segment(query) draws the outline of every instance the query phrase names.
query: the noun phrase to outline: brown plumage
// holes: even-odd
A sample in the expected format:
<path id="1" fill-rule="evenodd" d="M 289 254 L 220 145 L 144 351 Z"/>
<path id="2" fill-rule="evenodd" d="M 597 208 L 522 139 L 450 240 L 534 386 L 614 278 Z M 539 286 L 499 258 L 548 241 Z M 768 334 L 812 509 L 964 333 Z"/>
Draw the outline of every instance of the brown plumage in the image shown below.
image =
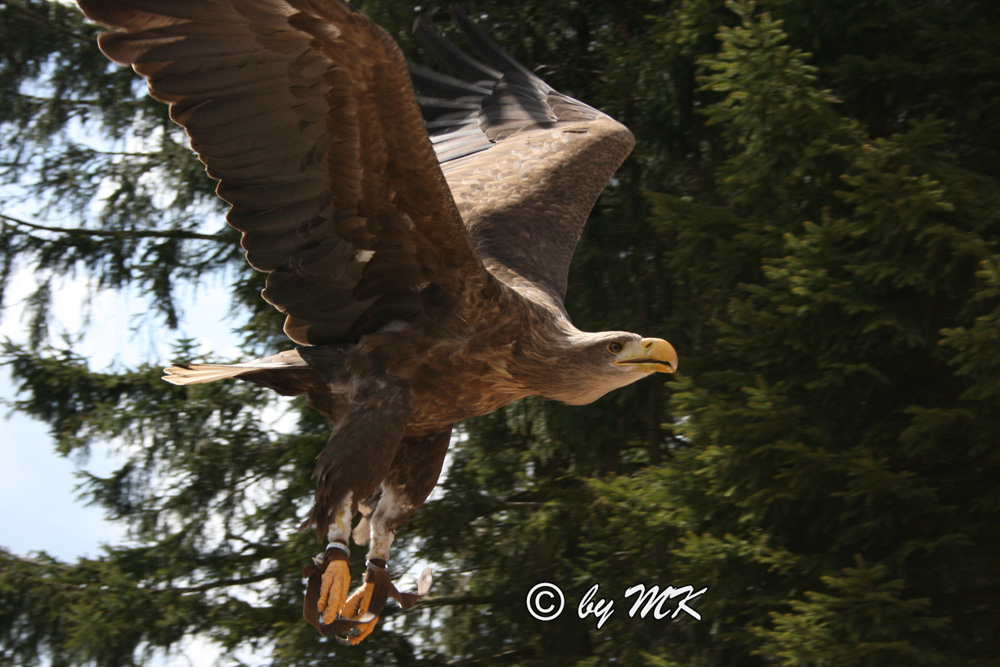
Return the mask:
<path id="1" fill-rule="evenodd" d="M 533 394 L 580 405 L 655 371 L 675 371 L 678 358 L 668 343 L 625 332 L 584 333 L 573 327 L 563 305 L 569 263 L 586 218 L 601 190 L 634 145 L 631 133 L 610 117 L 554 90 L 506 54 L 457 10 L 458 25 L 482 60 L 471 58 L 419 21 L 417 31 L 457 77 L 407 64 L 388 34 L 341 0 L 77 0 L 87 16 L 110 28 L 98 41 L 103 52 L 147 78 L 152 96 L 169 104 L 171 117 L 184 127 L 224 200 L 233 205 L 227 221 L 240 231 L 250 265 L 269 274 L 262 296 L 286 315 L 285 332 L 300 348 L 232 367 L 174 365 L 164 379 L 179 385 L 236 377 L 306 399 L 334 424 L 330 440 L 317 459 L 315 504 L 303 526 L 330 540 L 332 548 L 313 567 L 306 616 L 323 634 L 346 634 L 354 644 L 370 632 L 386 594 L 408 605 L 416 598 L 397 593 L 383 572 L 394 530 L 425 500 L 439 476 L 453 423 Z M 368 584 L 345 602 L 346 551 L 353 517 L 361 511 L 354 542 L 370 543 Z M 431 95 L 418 101 L 412 82 Z"/>

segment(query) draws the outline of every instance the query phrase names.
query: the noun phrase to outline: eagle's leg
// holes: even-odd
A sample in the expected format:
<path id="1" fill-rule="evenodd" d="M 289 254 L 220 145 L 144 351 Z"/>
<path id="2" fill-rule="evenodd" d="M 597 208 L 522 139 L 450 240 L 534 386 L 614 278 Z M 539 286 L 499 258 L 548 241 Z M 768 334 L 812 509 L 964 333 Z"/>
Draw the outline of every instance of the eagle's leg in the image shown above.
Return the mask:
<path id="1" fill-rule="evenodd" d="M 325 531 L 329 545 L 325 553 L 311 570 L 313 593 L 307 584 L 306 604 L 313 604 L 312 609 L 303 609 L 304 617 L 323 635 L 354 632 L 363 614 L 353 618 L 342 618 L 350 585 L 350 573 L 347 557 L 353 517 L 362 501 L 375 492 L 388 473 L 400 445 L 410 413 L 410 393 L 383 376 L 370 376 L 353 383 L 349 401 L 342 406 L 327 444 L 318 456 L 314 472 L 317 482 L 314 505 L 302 528 L 315 527 L 320 535 Z"/>
<path id="2" fill-rule="evenodd" d="M 328 545 L 325 557 L 327 564 L 322 574 L 320 596 L 316 606 L 322 617 L 322 623 L 331 625 L 346 604 L 351 578 L 348 560 L 350 552 L 348 547 L 352 514 L 352 499 L 350 493 L 333 513 L 333 518 L 328 531 Z"/>
<path id="3" fill-rule="evenodd" d="M 370 534 L 358 541 L 368 541 L 370 546 L 367 556 L 367 568 L 363 585 L 356 589 L 344 605 L 341 614 L 345 619 L 357 621 L 371 619 L 352 628 L 343 636 L 336 637 L 341 644 L 356 645 L 365 639 L 374 630 L 390 590 L 398 595 L 388 575 L 387 568 L 390 547 L 394 538 L 394 531 L 415 509 L 420 504 L 399 503 L 401 489 L 390 486 L 388 478 L 382 485 L 376 509 L 360 523 L 359 528 L 370 521 Z"/>
<path id="4" fill-rule="evenodd" d="M 354 628 L 340 641 L 353 645 L 358 644 L 373 631 L 386 600 L 389 595 L 406 606 L 414 603 L 419 596 L 411 594 L 400 594 L 392 583 L 388 573 L 387 564 L 396 529 L 422 504 L 437 483 L 450 440 L 450 429 L 422 437 L 409 437 L 403 439 L 381 488 L 374 510 L 367 514 L 354 532 L 356 542 L 363 544 L 367 536 L 369 545 L 365 583 L 355 591 L 347 602 L 342 613 L 347 618 L 360 620 L 368 615 L 375 615 L 372 619 Z M 368 523 L 369 533 L 366 537 L 362 532 Z"/>

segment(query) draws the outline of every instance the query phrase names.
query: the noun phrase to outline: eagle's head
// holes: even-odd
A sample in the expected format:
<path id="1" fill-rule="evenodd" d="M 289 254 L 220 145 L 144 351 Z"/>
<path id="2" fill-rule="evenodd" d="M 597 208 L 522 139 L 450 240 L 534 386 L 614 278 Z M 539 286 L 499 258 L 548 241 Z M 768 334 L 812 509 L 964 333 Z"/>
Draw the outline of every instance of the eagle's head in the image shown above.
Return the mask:
<path id="1" fill-rule="evenodd" d="M 558 373 L 553 373 L 551 382 L 539 392 L 541 396 L 573 405 L 587 404 L 614 390 L 632 383 L 652 373 L 660 372 L 671 373 L 678 369 L 678 355 L 670 342 L 657 338 L 645 338 L 631 332 L 615 331 L 594 333 L 570 330 L 551 351 L 550 361 L 558 363 Z"/>

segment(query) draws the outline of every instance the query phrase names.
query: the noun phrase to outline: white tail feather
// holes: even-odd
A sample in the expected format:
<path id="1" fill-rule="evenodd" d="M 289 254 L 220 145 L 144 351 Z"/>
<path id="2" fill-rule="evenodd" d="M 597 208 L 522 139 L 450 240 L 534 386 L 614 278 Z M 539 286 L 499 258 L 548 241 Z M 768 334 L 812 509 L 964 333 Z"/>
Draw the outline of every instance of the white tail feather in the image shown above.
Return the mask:
<path id="1" fill-rule="evenodd" d="M 165 374 L 162 379 L 176 385 L 201 384 L 223 379 L 238 377 L 249 370 L 246 366 L 214 365 L 190 364 L 192 365 L 172 366 L 164 369 Z"/>
<path id="2" fill-rule="evenodd" d="M 162 379 L 176 385 L 185 385 L 206 383 L 218 380 L 238 377 L 248 372 L 256 370 L 300 368 L 309 366 L 301 357 L 296 350 L 288 350 L 272 356 L 243 363 L 230 365 L 212 364 L 183 364 L 169 367 L 164 369 L 165 374 Z"/>

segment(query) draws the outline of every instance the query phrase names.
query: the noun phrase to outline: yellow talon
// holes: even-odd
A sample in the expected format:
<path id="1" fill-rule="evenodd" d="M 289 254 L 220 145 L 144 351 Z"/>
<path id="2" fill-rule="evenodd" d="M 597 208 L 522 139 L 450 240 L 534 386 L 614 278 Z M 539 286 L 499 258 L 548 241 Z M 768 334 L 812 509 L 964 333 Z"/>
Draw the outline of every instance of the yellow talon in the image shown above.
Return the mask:
<path id="1" fill-rule="evenodd" d="M 321 613 L 323 624 L 332 624 L 345 604 L 350 585 L 351 577 L 347 560 L 332 560 L 322 574 L 320 594 L 317 604 L 317 609 Z"/>
<path id="2" fill-rule="evenodd" d="M 405 609 L 412 607 L 429 591 L 433 580 L 429 567 L 421 574 L 417 591 L 400 593 L 393 584 L 388 574 L 384 560 L 369 559 L 363 584 L 347 599 L 347 593 L 351 582 L 346 550 L 332 545 L 303 569 L 303 576 L 308 580 L 303 608 L 303 618 L 324 637 L 334 637 L 340 644 L 357 645 L 373 632 L 387 598 L 392 597 Z"/>
<path id="3" fill-rule="evenodd" d="M 367 623 L 358 625 L 353 632 L 359 633 L 355 635 L 353 633 L 347 637 L 346 641 L 351 645 L 357 645 L 373 632 L 378 620 L 376 616 L 373 620 Z"/>
<path id="4" fill-rule="evenodd" d="M 352 620 L 359 620 L 367 614 L 375 587 L 374 582 L 366 582 L 363 586 L 358 588 L 346 602 L 341 613 L 346 618 Z M 375 616 L 371 621 L 357 626 L 347 635 L 346 640 L 350 645 L 356 645 L 366 638 L 374 630 L 379 616 Z"/>
<path id="5" fill-rule="evenodd" d="M 354 620 L 358 620 L 367 612 L 375 586 L 369 582 L 358 588 L 344 604 L 342 613 L 344 617 Z"/>

